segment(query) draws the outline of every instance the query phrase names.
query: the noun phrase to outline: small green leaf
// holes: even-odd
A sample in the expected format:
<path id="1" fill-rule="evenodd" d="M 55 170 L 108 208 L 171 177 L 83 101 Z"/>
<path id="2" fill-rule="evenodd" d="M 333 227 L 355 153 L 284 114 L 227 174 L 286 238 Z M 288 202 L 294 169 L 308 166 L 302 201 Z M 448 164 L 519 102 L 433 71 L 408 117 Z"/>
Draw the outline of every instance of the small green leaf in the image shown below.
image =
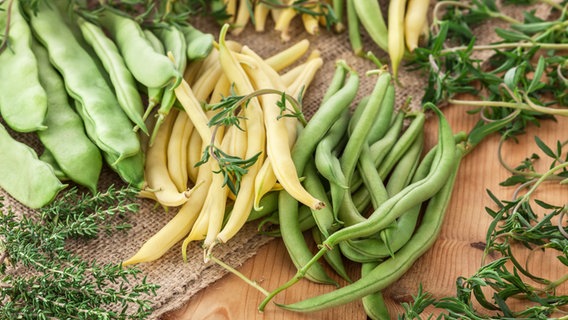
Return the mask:
<path id="1" fill-rule="evenodd" d="M 535 136 L 535 140 L 538 147 L 548 156 L 552 158 L 556 158 L 557 157 L 555 153 L 537 136 Z"/>

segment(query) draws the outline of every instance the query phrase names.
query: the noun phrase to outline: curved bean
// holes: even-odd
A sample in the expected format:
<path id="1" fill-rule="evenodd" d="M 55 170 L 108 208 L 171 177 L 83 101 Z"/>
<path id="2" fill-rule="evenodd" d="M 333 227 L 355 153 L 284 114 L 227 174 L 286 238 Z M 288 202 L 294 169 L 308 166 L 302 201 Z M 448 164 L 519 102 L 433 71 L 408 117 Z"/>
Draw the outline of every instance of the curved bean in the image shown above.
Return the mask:
<path id="1" fill-rule="evenodd" d="M 10 23 L 8 36 L 10 45 L 0 52 L 0 88 L 0 113 L 8 126 L 12 129 L 19 132 L 30 132 L 46 129 L 45 118 L 47 111 L 47 97 L 38 77 L 38 63 L 31 48 L 32 34 L 29 25 L 25 20 L 20 9 L 20 1 L 14 0 L 11 5 L 10 13 L 7 11 L 10 1 L 3 1 L 0 5 L 0 30 L 6 30 L 6 23 Z M 11 14 L 8 20 L 7 14 Z"/>
<path id="2" fill-rule="evenodd" d="M 344 304 L 382 290 L 400 278 L 404 273 L 408 271 L 415 261 L 423 255 L 435 242 L 441 229 L 448 204 L 451 197 L 460 161 L 464 153 L 464 149 L 460 146 L 452 153 L 454 164 L 451 168 L 445 184 L 432 197 L 428 202 L 423 221 L 411 239 L 398 253 L 396 258 L 391 258 L 381 263 L 361 278 L 353 283 L 341 288 L 322 295 L 306 299 L 302 301 L 286 305 L 278 304 L 281 308 L 299 312 L 311 312 Z"/>
<path id="3" fill-rule="evenodd" d="M 82 120 L 70 104 L 63 80 L 51 64 L 46 49 L 39 43 L 32 41 L 32 48 L 37 58 L 40 83 L 46 91 L 48 106 L 45 122 L 47 129 L 38 132 L 38 136 L 45 149 L 44 154 L 49 153 L 66 177 L 75 182 L 88 188 L 91 192 L 95 194 L 102 166 L 102 156 L 98 148 L 88 137 L 85 132 Z"/>
<path id="4" fill-rule="evenodd" d="M 125 113 L 133 123 L 145 133 L 149 133 L 143 118 L 144 110 L 141 97 L 136 86 L 136 82 L 132 75 L 126 66 L 122 57 L 118 49 L 112 40 L 106 36 L 104 32 L 99 26 L 89 22 L 82 18 L 78 18 L 77 23 L 85 40 L 91 47 L 94 51 L 108 74 L 120 106 Z"/>
<path id="5" fill-rule="evenodd" d="M 128 68 L 136 80 L 147 87 L 159 88 L 171 84 L 175 87 L 180 83 L 182 76 L 179 70 L 177 70 L 173 62 L 166 56 L 155 51 L 151 44 L 147 40 L 141 27 L 137 22 L 130 18 L 108 9 L 100 13 L 99 20 L 103 26 L 109 33 L 118 47 Z"/>
<path id="6" fill-rule="evenodd" d="M 325 135 L 334 122 L 336 121 L 346 108 L 348 108 L 355 97 L 359 86 L 359 76 L 354 70 L 350 70 L 350 75 L 343 87 L 339 90 L 324 103 L 321 104 L 316 112 L 312 116 L 308 123 L 298 136 L 296 143 L 292 151 L 292 156 L 299 174 L 302 174 L 308 160 L 312 156 L 317 144 Z M 348 68 L 344 62 L 338 62 L 337 68 Z"/>
<path id="7" fill-rule="evenodd" d="M 213 34 L 205 33 L 191 25 L 181 25 L 180 28 L 183 33 L 184 34 L 187 46 L 186 51 L 186 56 L 189 61 L 199 60 L 203 59 L 208 56 L 211 51 L 213 47 L 214 39 Z"/>
<path id="8" fill-rule="evenodd" d="M 51 6 L 42 2 L 35 13 L 30 11 L 30 21 L 32 28 L 40 41 L 47 49 L 52 63 L 60 72 L 64 80 L 68 93 L 76 102 L 76 110 L 83 120 L 87 134 L 104 153 L 108 153 L 117 161 L 136 154 L 140 151 L 140 144 L 138 136 L 132 129 L 131 122 L 121 109 L 117 108 L 118 102 L 114 93 L 107 83 L 94 60 L 78 42 L 58 11 Z"/>
<path id="9" fill-rule="evenodd" d="M 12 138 L 4 126 L 0 125 L 0 187 L 16 200 L 28 207 L 34 209 L 40 208 L 51 202 L 56 196 L 66 185 L 62 184 L 55 174 L 53 168 L 48 164 L 38 159 L 36 152 L 28 146 Z"/>

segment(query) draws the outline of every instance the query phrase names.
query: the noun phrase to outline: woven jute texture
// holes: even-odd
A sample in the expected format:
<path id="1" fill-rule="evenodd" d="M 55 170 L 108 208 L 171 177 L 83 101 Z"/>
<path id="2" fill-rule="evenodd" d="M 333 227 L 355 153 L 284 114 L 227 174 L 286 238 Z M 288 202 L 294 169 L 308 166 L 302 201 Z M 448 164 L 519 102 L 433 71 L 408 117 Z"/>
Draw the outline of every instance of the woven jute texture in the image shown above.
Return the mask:
<path id="1" fill-rule="evenodd" d="M 324 63 L 306 93 L 303 103 L 304 113 L 309 118 L 317 109 L 336 68 L 335 61 L 342 60 L 359 72 L 361 78 L 358 96 L 353 102 L 353 108 L 361 98 L 371 92 L 375 84 L 376 75 L 366 75 L 366 72 L 377 67 L 368 60 L 354 55 L 346 32 L 338 34 L 324 29 L 317 35 L 313 36 L 306 33 L 298 17 L 292 22 L 289 42 L 282 42 L 279 31 L 275 31 L 273 21 L 269 20 L 265 32 L 256 32 L 250 24 L 240 35 L 227 34 L 227 39 L 246 45 L 263 57 L 268 57 L 304 38 L 310 40 L 310 50 L 319 50 Z M 158 319 L 167 312 L 178 308 L 188 301 L 194 294 L 226 274 L 226 270 L 212 263 L 204 263 L 202 250 L 199 243 L 195 242 L 189 246 L 187 263 L 183 261 L 181 253 L 181 244 L 177 244 L 165 255 L 157 261 L 138 265 L 149 282 L 160 285 L 156 297 L 152 297 L 154 311 L 151 318 Z M 163 227 L 177 212 L 175 208 L 165 211 L 150 200 L 139 199 L 141 210 L 130 218 L 133 226 L 127 233 L 116 233 L 110 236 L 102 235 L 94 241 L 74 241 L 69 243 L 69 249 L 88 259 L 95 259 L 102 263 L 113 262 L 117 263 L 132 256 L 146 240 Z M 246 225 L 231 242 L 215 247 L 215 256 L 233 267 L 238 267 L 257 252 L 260 247 L 272 240 L 272 238 L 258 234 L 255 221 Z M 411 96 L 413 107 L 419 106 L 427 80 L 418 72 L 407 72 L 402 66 L 396 93 L 396 105 L 401 106 Z M 203 18 L 196 18 L 191 22 L 201 30 L 212 33 L 217 39 L 220 28 L 219 24 Z M 102 190 L 111 184 L 122 185 L 121 179 L 113 172 L 106 167 L 102 173 L 99 188 Z M 386 54 L 379 49 L 366 34 L 364 30 L 361 30 L 365 51 L 373 51 L 382 61 L 389 62 Z M 23 215 L 31 215 L 35 213 L 21 205 L 0 189 L 6 206 Z M 489 43 L 496 40 L 483 35 L 495 34 L 491 30 L 500 24 L 496 21 L 490 25 L 485 25 L 476 32 L 479 36 L 479 43 Z M 16 137 L 40 150 L 37 140 L 33 134 L 16 135 Z M 536 9 L 539 16 L 545 17 L 550 13 L 546 10 L 539 12 L 539 7 L 525 9 Z M 522 19 L 522 11 L 512 12 L 504 7 L 511 15 Z M 386 1 L 380 1 L 385 8 Z M 481 60 L 487 56 L 480 55 Z"/>

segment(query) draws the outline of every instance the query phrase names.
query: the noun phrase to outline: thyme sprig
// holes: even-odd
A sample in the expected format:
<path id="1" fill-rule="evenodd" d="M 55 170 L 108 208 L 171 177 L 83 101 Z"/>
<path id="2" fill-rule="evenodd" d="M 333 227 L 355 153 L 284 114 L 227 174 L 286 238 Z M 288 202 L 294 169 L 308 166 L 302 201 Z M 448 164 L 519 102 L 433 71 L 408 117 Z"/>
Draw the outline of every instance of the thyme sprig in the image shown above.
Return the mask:
<path id="1" fill-rule="evenodd" d="M 212 105 L 204 106 L 208 110 L 216 112 L 210 119 L 208 125 L 214 128 L 210 143 L 204 149 L 202 157 L 196 166 L 199 166 L 213 159 L 219 164 L 219 169 L 214 172 L 218 174 L 223 174 L 224 178 L 224 182 L 223 186 L 227 186 L 232 193 L 237 194 L 240 188 L 240 183 L 243 176 L 247 173 L 249 168 L 259 160 L 260 152 L 249 158 L 245 159 L 231 155 L 225 152 L 218 146 L 215 143 L 219 127 L 224 127 L 235 126 L 240 130 L 244 130 L 240 125 L 241 120 L 246 120 L 240 113 L 242 109 L 247 107 L 250 100 L 262 95 L 273 94 L 278 94 L 282 98 L 277 102 L 275 107 L 280 109 L 279 119 L 286 117 L 293 117 L 298 119 L 304 126 L 307 122 L 302 112 L 301 99 L 303 93 L 299 92 L 298 99 L 282 91 L 268 88 L 264 89 L 260 89 L 246 95 L 237 95 L 232 87 L 230 93 L 230 95 L 222 98 L 220 102 Z"/>
<path id="2" fill-rule="evenodd" d="M 158 286 L 147 282 L 145 277 L 140 278 L 141 270 L 134 268 L 125 269 L 118 263 L 101 263 L 95 260 L 88 261 L 67 248 L 68 241 L 72 239 L 84 241 L 98 237 L 101 232 L 108 233 L 127 230 L 130 226 L 127 220 L 127 215 L 137 211 L 139 206 L 134 202 L 136 192 L 128 188 L 118 189 L 112 186 L 105 191 L 93 195 L 80 193 L 77 188 L 72 188 L 64 193 L 51 204 L 30 216 L 26 215 L 19 217 L 11 210 L 0 205 L 2 212 L 0 218 L 0 281 L 0 318 L 9 319 L 142 319 L 150 315 L 152 305 L 149 297 L 154 295 Z"/>

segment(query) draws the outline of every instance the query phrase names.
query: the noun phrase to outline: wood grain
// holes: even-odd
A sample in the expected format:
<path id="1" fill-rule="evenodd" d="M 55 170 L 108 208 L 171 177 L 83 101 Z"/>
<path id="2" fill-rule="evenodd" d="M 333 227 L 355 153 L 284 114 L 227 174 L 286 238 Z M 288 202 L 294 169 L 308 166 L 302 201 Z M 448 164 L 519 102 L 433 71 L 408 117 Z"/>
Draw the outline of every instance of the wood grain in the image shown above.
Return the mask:
<path id="1" fill-rule="evenodd" d="M 438 297 L 455 294 L 455 278 L 473 274 L 480 266 L 486 231 L 491 220 L 484 207 L 495 207 L 487 194 L 487 188 L 502 199 L 511 198 L 512 188 L 500 187 L 499 183 L 509 176 L 508 172 L 502 167 L 497 158 L 498 136 L 493 136 L 486 140 L 465 158 L 460 169 L 454 192 L 439 239 L 431 249 L 419 259 L 401 279 L 383 292 L 394 320 L 402 309 L 401 302 L 410 301 L 421 283 L 423 288 Z M 184 307 L 165 316 L 163 320 L 186 319 L 198 320 L 227 319 L 285 319 L 289 320 L 326 319 L 366 319 L 361 303 L 357 301 L 337 308 L 309 314 L 299 314 L 281 310 L 271 303 L 261 315 L 256 308 L 263 298 L 262 294 L 233 275 L 229 274 L 191 298 Z M 292 277 L 295 270 L 288 257 L 284 246 L 278 238 L 265 246 L 238 270 L 246 276 L 257 281 L 267 290 L 274 289 Z M 504 161 L 514 166 L 531 154 L 539 151 L 534 142 L 535 134 L 548 143 L 554 143 L 558 140 L 565 140 L 568 135 L 568 120 L 560 118 L 558 122 L 548 121 L 542 123 L 541 127 L 532 127 L 523 135 L 519 137 L 519 143 L 509 142 L 503 146 Z M 275 298 L 275 302 L 291 302 L 332 290 L 333 287 L 314 284 L 307 281 L 302 281 Z M 531 270 L 539 270 L 543 277 L 557 278 L 566 272 L 566 268 L 557 263 L 552 255 L 545 252 L 531 258 Z M 443 109 L 455 132 L 462 130 L 467 131 L 477 122 L 477 116 L 466 114 L 467 107 L 451 106 Z M 568 190 L 564 187 L 552 187 L 538 196 L 555 204 L 564 203 L 568 200 Z M 433 117 L 427 121 L 427 144 L 432 145 L 436 138 L 437 123 Z M 349 271 L 354 277 L 358 277 L 358 265 L 348 264 Z"/>

